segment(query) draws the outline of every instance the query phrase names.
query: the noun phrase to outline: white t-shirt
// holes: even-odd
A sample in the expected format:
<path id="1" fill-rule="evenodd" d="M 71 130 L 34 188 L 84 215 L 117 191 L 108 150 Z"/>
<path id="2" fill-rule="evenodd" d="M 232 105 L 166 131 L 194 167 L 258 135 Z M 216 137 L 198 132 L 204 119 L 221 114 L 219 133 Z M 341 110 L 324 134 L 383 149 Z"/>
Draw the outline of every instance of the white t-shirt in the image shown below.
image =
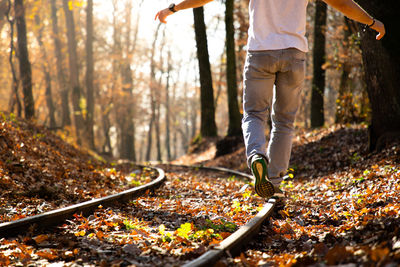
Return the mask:
<path id="1" fill-rule="evenodd" d="M 249 7 L 250 26 L 248 32 L 248 51 L 267 50 L 273 50 L 291 48 L 296 48 L 307 53 L 308 49 L 308 44 L 305 36 L 306 28 L 306 11 L 308 0 L 250 0 Z"/>

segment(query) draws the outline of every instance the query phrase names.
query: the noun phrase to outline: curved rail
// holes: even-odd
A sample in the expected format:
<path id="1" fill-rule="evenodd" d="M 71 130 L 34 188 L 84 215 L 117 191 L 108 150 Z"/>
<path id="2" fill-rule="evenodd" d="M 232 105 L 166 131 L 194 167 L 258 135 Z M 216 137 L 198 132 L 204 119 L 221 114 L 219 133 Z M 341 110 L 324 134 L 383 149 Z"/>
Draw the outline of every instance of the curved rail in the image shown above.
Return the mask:
<path id="1" fill-rule="evenodd" d="M 276 203 L 276 199 L 270 198 L 266 204 L 264 204 L 263 209 L 259 211 L 257 215 L 227 238 L 222 241 L 219 245 L 211 249 L 199 257 L 183 265 L 183 267 L 189 267 L 212 266 L 212 264 L 218 261 L 222 256 L 227 255 L 235 255 L 253 236 L 259 232 L 259 229 L 264 221 L 270 216 Z M 193 166 L 184 165 L 180 165 L 166 164 L 170 166 L 193 168 L 225 172 L 241 176 L 251 180 L 253 180 L 252 176 L 248 174 L 225 168 L 217 167 Z"/>
<path id="2" fill-rule="evenodd" d="M 88 201 L 62 208 L 40 214 L 9 222 L 1 223 L 0 226 L 0 237 L 13 236 L 27 230 L 30 225 L 37 225 L 37 227 L 42 228 L 60 223 L 71 216 L 76 213 L 88 214 L 96 209 L 100 205 L 105 207 L 110 206 L 117 201 L 125 201 L 143 194 L 148 190 L 160 186 L 166 179 L 164 170 L 154 167 L 150 167 L 156 169 L 159 175 L 156 179 L 144 185 L 137 187 L 109 196 Z"/>
<path id="3" fill-rule="evenodd" d="M 0 224 L 0 237 L 12 236 L 25 231 L 29 226 L 34 225 L 42 229 L 49 226 L 59 224 L 76 213 L 81 213 L 85 216 L 95 210 L 100 205 L 105 207 L 110 206 L 117 201 L 125 201 L 134 197 L 144 194 L 147 190 L 155 188 L 161 185 L 165 180 L 165 172 L 160 168 L 150 166 L 146 166 L 157 170 L 159 174 L 157 178 L 148 184 L 137 187 L 109 196 L 84 202 L 74 205 L 14 221 Z M 214 263 L 225 255 L 235 255 L 254 235 L 258 233 L 261 225 L 271 214 L 275 205 L 275 199 L 270 199 L 264 206 L 262 210 L 253 218 L 248 223 L 241 227 L 217 246 L 213 247 L 208 251 L 199 257 L 182 266 L 188 267 L 197 266 L 206 266 Z M 168 166 L 199 169 L 224 172 L 240 176 L 250 180 L 253 179 L 251 175 L 226 168 L 216 167 L 194 166 L 182 165 L 164 164 Z"/>
<path id="4" fill-rule="evenodd" d="M 275 205 L 275 199 L 270 199 L 264 206 L 262 210 L 253 218 L 246 224 L 241 227 L 217 246 L 210 250 L 194 260 L 189 262 L 182 266 L 187 267 L 191 267 L 210 266 L 214 263 L 218 261 L 222 256 L 227 255 L 233 255 L 237 254 L 240 250 L 253 236 L 259 232 L 259 229 L 263 222 L 269 217 L 272 212 Z"/>

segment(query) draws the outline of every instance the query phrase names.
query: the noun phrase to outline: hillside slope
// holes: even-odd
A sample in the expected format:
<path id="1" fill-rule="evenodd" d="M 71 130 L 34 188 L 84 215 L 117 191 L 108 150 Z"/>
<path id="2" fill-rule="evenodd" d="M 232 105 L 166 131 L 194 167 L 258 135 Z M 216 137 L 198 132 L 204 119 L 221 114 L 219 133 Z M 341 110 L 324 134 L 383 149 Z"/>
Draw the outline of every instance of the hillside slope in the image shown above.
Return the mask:
<path id="1" fill-rule="evenodd" d="M 14 220 L 60 207 L 107 195 L 121 191 L 140 182 L 131 183 L 131 177 L 126 175 L 135 167 L 129 164 L 113 166 L 97 160 L 86 152 L 65 142 L 58 136 L 44 127 L 19 119 L 12 115 L 8 115 L 1 113 L 0 119 L 0 222 Z M 135 173 L 140 174 L 142 170 L 137 169 Z M 136 176 L 140 180 L 140 175 Z"/>

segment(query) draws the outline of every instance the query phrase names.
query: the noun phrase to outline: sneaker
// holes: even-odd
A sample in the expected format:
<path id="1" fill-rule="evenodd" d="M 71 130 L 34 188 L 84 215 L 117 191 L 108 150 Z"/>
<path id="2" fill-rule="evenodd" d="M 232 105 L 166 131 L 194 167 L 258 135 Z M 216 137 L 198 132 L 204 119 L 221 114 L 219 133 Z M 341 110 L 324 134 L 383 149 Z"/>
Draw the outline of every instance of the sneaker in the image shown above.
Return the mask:
<path id="1" fill-rule="evenodd" d="M 267 163 L 265 159 L 260 155 L 257 154 L 252 157 L 251 162 L 251 169 L 252 173 L 255 178 L 255 190 L 258 195 L 265 198 L 269 198 L 273 196 L 275 192 L 275 190 L 273 185 L 269 180 L 267 176 Z"/>

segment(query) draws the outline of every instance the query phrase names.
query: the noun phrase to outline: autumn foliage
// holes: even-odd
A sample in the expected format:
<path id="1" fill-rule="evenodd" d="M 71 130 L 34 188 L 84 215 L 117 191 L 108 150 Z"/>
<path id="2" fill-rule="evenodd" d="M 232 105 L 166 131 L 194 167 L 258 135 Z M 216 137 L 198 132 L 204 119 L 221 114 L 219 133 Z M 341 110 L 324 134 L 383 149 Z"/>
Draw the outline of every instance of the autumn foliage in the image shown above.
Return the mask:
<path id="1" fill-rule="evenodd" d="M 290 179 L 283 184 L 284 195 L 268 222 L 262 227 L 261 232 L 238 257 L 222 259 L 219 263 L 222 267 L 227 264 L 251 266 L 266 264 L 281 266 L 303 266 L 323 262 L 331 265 L 351 263 L 375 266 L 398 262 L 400 258 L 399 222 L 400 158 L 400 147 L 394 142 L 381 152 L 371 154 L 367 152 L 367 130 L 361 126 L 336 126 L 327 129 L 298 132 L 291 160 Z M 255 194 L 250 187 L 244 187 L 245 181 L 224 174 L 163 165 L 168 178 L 164 186 L 154 192 L 149 192 L 127 204 L 121 203 L 112 208 L 99 207 L 93 214 L 86 217 L 76 214 L 59 227 L 43 232 L 30 229 L 16 238 L 1 239 L 0 265 L 38 263 L 94 263 L 98 265 L 116 264 L 157 265 L 182 264 L 201 255 L 209 248 L 217 244 L 254 216 L 265 201 Z M 16 118 L 11 114 L 2 114 L 0 119 L 1 173 L 0 185 L 2 189 L 0 212 L 3 222 L 43 212 L 48 210 L 116 192 L 148 182 L 153 175 L 147 169 L 140 169 L 129 164 L 121 165 L 107 164 L 62 140 L 62 131 L 56 135 L 46 129 Z M 234 153 L 214 159 L 215 148 L 200 152 L 205 165 L 216 165 L 245 170 L 246 166 L 243 148 L 239 147 Z M 196 155 L 182 159 L 195 161 Z"/>
<path id="2" fill-rule="evenodd" d="M 14 114 L 0 113 L 0 186 L 1 190 L 0 203 L 0 222 L 9 221 L 36 214 L 56 208 L 112 194 L 142 183 L 146 183 L 146 173 L 139 168 L 123 165 L 107 164 L 84 151 L 62 140 L 65 134 L 61 131 L 56 135 L 42 126 L 38 126 L 31 122 L 16 118 Z"/>

